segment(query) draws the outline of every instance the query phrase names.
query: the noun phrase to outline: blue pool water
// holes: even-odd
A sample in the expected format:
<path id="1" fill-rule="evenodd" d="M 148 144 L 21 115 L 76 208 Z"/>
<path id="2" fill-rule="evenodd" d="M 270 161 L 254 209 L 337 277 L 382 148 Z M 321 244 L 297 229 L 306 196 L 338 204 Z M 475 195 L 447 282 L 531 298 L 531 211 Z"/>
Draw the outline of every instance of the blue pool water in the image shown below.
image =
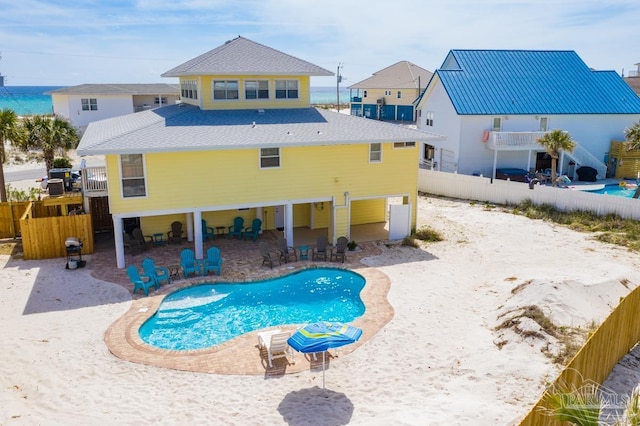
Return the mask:
<path id="1" fill-rule="evenodd" d="M 247 283 L 222 283 L 197 285 L 177 291 L 167 296 L 160 305 L 158 311 L 141 326 L 139 334 L 144 342 L 159 348 L 177 350 L 193 350 L 214 346 L 238 336 L 259 329 L 274 326 L 322 321 L 350 322 L 364 314 L 365 307 L 360 298 L 360 293 L 366 282 L 361 275 L 346 270 L 333 268 L 318 268 L 305 270 L 274 279 Z"/>
<path id="2" fill-rule="evenodd" d="M 625 188 L 621 187 L 617 184 L 609 184 L 605 185 L 603 189 L 587 191 L 593 193 L 602 194 L 632 198 L 635 193 L 635 187 L 631 188 Z"/>

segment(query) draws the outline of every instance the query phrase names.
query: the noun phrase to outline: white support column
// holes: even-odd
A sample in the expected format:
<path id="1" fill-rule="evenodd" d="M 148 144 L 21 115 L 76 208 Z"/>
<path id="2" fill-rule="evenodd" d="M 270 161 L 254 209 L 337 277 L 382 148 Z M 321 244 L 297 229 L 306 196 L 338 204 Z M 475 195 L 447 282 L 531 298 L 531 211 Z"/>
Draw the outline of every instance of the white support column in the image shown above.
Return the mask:
<path id="1" fill-rule="evenodd" d="M 187 213 L 186 216 L 187 237 L 188 242 L 192 242 L 194 237 L 194 228 L 193 217 L 193 213 Z"/>
<path id="2" fill-rule="evenodd" d="M 261 220 L 263 223 L 259 233 L 261 234 L 263 233 L 263 229 L 265 226 L 263 217 L 263 213 L 264 207 L 259 207 L 257 208 L 256 209 L 256 218 Z"/>
<path id="3" fill-rule="evenodd" d="M 497 160 L 497 150 L 494 150 L 494 159 L 493 164 L 492 179 L 492 183 L 496 178 Z"/>
<path id="4" fill-rule="evenodd" d="M 124 240 L 123 242 L 123 231 L 122 218 L 119 216 L 113 215 L 112 219 L 114 228 L 114 240 L 116 256 L 116 260 L 117 268 L 122 269 L 125 267 Z"/>
<path id="5" fill-rule="evenodd" d="M 293 204 L 288 202 L 285 206 L 285 238 L 287 242 L 290 246 L 294 246 L 293 225 Z"/>
<path id="6" fill-rule="evenodd" d="M 188 214 L 193 218 L 193 223 L 192 227 L 194 232 L 195 248 L 195 255 L 197 259 L 203 259 L 203 241 L 202 228 L 201 224 L 202 216 L 200 211 L 196 211 L 192 214 Z"/>

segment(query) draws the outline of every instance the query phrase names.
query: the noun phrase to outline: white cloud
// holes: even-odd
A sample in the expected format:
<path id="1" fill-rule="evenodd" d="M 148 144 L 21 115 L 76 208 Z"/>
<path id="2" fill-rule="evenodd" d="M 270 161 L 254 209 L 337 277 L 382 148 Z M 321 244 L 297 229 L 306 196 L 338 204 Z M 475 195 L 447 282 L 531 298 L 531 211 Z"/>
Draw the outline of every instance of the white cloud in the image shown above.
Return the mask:
<path id="1" fill-rule="evenodd" d="M 367 78 L 374 72 L 402 60 L 408 60 L 432 71 L 439 66 L 450 49 L 575 49 L 588 65 L 597 69 L 629 69 L 640 59 L 635 40 L 640 13 L 638 2 L 625 0 L 599 1 L 505 0 L 491 1 L 451 0 L 440 2 L 416 0 L 400 3 L 383 0 L 324 0 L 243 0 L 232 2 L 220 0 L 138 0 L 132 7 L 129 2 L 75 1 L 69 6 L 36 0 L 0 0 L 3 18 L 0 24 L 0 49 L 4 58 L 0 63 L 0 72 L 9 76 L 9 85 L 76 84 L 84 82 L 168 81 L 158 76 L 164 71 L 240 35 L 319 65 L 335 72 L 338 63 L 342 63 L 346 86 Z M 312 84 L 333 85 L 336 79 L 315 78 Z M 45 73 L 41 72 L 43 62 L 47 64 Z M 150 74 L 159 69 L 157 77 Z"/>

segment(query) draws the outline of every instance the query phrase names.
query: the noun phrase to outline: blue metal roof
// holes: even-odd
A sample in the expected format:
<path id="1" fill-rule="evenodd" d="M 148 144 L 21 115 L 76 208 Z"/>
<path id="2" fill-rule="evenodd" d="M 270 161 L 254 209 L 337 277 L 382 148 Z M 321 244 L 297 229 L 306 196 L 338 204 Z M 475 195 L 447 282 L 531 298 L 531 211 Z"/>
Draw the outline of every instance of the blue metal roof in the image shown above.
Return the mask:
<path id="1" fill-rule="evenodd" d="M 435 70 L 459 115 L 533 114 L 640 114 L 640 98 L 615 71 L 592 71 L 574 51 L 477 50 L 451 50 L 440 69 Z"/>

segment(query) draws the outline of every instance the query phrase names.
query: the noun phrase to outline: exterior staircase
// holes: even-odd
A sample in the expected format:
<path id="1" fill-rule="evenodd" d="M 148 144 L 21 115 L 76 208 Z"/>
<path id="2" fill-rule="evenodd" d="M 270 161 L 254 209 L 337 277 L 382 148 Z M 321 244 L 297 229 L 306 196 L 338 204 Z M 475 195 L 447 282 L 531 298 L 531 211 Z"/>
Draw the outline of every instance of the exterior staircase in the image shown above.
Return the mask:
<path id="1" fill-rule="evenodd" d="M 603 162 L 599 160 L 588 151 L 576 143 L 575 149 L 571 152 L 564 151 L 564 155 L 570 159 L 568 160 L 575 162 L 574 175 L 570 177 L 575 180 L 575 171 L 580 167 L 586 166 L 587 167 L 591 167 L 597 170 L 597 179 L 606 179 L 607 166 Z"/>

